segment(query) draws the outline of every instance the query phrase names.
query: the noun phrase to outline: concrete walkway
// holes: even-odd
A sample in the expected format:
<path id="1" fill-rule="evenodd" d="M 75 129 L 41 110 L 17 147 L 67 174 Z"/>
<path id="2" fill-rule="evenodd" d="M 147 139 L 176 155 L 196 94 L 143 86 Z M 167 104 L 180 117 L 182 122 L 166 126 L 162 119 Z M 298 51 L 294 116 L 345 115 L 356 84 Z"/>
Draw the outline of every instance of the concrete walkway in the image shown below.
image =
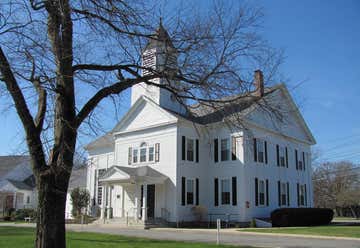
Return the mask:
<path id="1" fill-rule="evenodd" d="M 322 248 L 360 248 L 360 239 L 344 238 L 318 237 L 311 237 L 295 235 L 269 234 L 242 233 L 233 229 L 223 229 L 221 232 L 221 243 L 233 245 L 242 245 L 262 247 L 282 247 L 305 248 L 309 247 Z M 67 225 L 67 230 L 70 230 L 80 232 L 91 232 L 113 234 L 138 237 L 142 237 L 154 239 L 171 240 L 193 242 L 199 242 L 216 243 L 216 230 L 198 229 L 184 229 L 162 228 L 156 228 L 148 230 L 137 228 L 133 228 L 125 227 L 113 224 L 99 225 L 91 225 Z M 15 224 L 14 226 L 31 226 L 31 224 Z"/>

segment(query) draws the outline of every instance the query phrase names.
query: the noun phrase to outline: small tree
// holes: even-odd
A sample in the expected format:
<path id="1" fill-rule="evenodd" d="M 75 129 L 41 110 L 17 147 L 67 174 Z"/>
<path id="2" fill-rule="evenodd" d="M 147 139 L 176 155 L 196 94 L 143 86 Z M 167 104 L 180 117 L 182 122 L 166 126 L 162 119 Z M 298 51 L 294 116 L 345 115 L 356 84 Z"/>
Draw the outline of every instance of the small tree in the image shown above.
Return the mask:
<path id="1" fill-rule="evenodd" d="M 79 216 L 80 216 L 81 212 L 82 209 L 87 207 L 90 201 L 90 196 L 89 192 L 85 189 L 82 189 L 78 187 L 74 189 L 73 189 L 71 193 L 71 199 L 73 208 L 72 209 L 72 214 L 75 218 Z"/>

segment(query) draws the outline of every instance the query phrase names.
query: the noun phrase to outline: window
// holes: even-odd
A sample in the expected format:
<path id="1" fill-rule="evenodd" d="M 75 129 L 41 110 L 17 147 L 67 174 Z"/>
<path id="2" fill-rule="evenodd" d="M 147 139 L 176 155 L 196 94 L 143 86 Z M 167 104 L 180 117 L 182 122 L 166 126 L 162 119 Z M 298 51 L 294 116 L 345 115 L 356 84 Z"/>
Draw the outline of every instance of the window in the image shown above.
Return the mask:
<path id="1" fill-rule="evenodd" d="M 286 205 L 287 203 L 287 192 L 286 183 L 281 183 L 280 191 L 281 193 L 280 192 L 281 196 L 281 205 Z"/>
<path id="2" fill-rule="evenodd" d="M 285 148 L 280 146 L 279 149 L 279 164 L 281 167 L 285 167 L 286 166 L 285 157 Z"/>
<path id="3" fill-rule="evenodd" d="M 26 201 L 27 204 L 30 204 L 30 196 L 27 196 Z"/>
<path id="4" fill-rule="evenodd" d="M 187 160 L 190 161 L 194 161 L 194 140 L 192 139 L 187 139 Z"/>
<path id="5" fill-rule="evenodd" d="M 265 205 L 265 181 L 261 180 L 259 180 L 259 205 Z"/>
<path id="6" fill-rule="evenodd" d="M 133 163 L 137 163 L 138 161 L 138 149 L 133 149 Z"/>
<path id="7" fill-rule="evenodd" d="M 97 199 L 98 205 L 101 205 L 102 203 L 102 188 L 103 187 L 99 186 L 98 189 Z"/>
<path id="8" fill-rule="evenodd" d="M 194 180 L 190 179 L 187 179 L 186 190 L 186 201 L 188 205 L 193 205 L 194 203 Z"/>
<path id="9" fill-rule="evenodd" d="M 298 168 L 299 170 L 303 170 L 303 162 L 300 158 L 300 160 L 298 160 Z"/>
<path id="10" fill-rule="evenodd" d="M 257 143 L 257 154 L 258 162 L 264 163 L 264 142 L 262 140 L 258 140 Z"/>
<path id="11" fill-rule="evenodd" d="M 221 161 L 225 161 L 229 160 L 230 149 L 229 144 L 229 139 L 221 139 Z"/>
<path id="12" fill-rule="evenodd" d="M 146 147 L 142 147 L 141 149 L 140 147 L 140 162 L 146 162 L 146 158 L 147 148 Z"/>
<path id="13" fill-rule="evenodd" d="M 224 180 L 221 180 L 221 203 L 222 205 L 226 205 L 230 204 L 230 180 L 226 179 L 222 179 Z"/>
<path id="14" fill-rule="evenodd" d="M 306 205 L 305 202 L 305 185 L 300 185 L 299 198 L 300 196 L 299 202 L 300 200 L 300 205 L 304 206 Z"/>
<path id="15" fill-rule="evenodd" d="M 152 146 L 153 147 L 149 147 L 149 162 L 154 161 L 154 147 Z"/>

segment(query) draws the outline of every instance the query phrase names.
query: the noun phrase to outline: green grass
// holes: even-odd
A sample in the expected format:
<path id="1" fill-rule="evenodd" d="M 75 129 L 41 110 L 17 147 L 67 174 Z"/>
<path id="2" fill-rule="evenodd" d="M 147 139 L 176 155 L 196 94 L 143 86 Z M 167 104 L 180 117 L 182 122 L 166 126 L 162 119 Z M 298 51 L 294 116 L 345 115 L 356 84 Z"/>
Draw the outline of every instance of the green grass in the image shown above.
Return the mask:
<path id="1" fill-rule="evenodd" d="M 67 247 L 70 248 L 120 248 L 144 248 L 142 247 L 151 248 L 185 248 L 189 247 L 194 248 L 229 248 L 235 246 L 226 246 L 213 244 L 199 243 L 190 243 L 170 241 L 153 240 L 142 238 L 138 238 L 104 234 L 80 232 L 67 232 Z M 12 227 L 0 227 L 0 248 L 32 248 L 34 245 L 34 236 L 35 230 L 34 228 Z"/>
<path id="2" fill-rule="evenodd" d="M 315 227 L 298 227 L 276 228 L 248 228 L 240 229 L 240 231 L 248 232 L 269 233 L 289 234 L 312 235 L 326 236 L 339 237 L 343 237 L 360 238 L 360 226 L 317 226 Z"/>

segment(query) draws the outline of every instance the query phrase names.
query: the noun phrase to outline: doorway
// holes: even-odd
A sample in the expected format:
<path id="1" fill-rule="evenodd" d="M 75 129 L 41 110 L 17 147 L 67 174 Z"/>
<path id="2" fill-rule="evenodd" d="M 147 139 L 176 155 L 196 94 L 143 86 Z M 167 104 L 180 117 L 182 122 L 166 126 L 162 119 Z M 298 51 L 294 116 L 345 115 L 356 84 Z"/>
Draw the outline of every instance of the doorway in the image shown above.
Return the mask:
<path id="1" fill-rule="evenodd" d="M 150 218 L 154 218 L 155 216 L 155 184 L 150 184 L 152 185 L 147 185 L 147 200 L 146 198 L 147 206 L 147 217 Z"/>

